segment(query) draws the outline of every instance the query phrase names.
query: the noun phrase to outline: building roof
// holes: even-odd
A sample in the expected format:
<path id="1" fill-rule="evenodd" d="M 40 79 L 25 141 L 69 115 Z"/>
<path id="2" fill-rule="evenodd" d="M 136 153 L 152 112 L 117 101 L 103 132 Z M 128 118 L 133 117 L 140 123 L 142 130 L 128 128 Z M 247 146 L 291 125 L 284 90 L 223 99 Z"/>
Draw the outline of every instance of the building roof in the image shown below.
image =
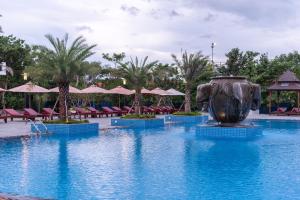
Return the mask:
<path id="1" fill-rule="evenodd" d="M 300 81 L 297 77 L 292 71 L 288 70 L 281 75 L 279 77 L 267 90 L 274 91 L 300 91 Z"/>
<path id="2" fill-rule="evenodd" d="M 281 75 L 279 77 L 277 81 L 280 82 L 295 82 L 300 83 L 300 81 L 297 77 L 292 71 L 288 70 L 286 71 Z"/>

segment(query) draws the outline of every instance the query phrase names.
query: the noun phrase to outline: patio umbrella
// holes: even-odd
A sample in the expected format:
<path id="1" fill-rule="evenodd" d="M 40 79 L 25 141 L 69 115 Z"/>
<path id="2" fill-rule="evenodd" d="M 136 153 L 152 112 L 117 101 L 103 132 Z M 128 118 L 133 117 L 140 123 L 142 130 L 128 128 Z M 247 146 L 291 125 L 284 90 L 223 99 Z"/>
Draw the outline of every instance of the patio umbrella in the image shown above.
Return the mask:
<path id="1" fill-rule="evenodd" d="M 168 96 L 185 96 L 185 94 L 172 88 L 168 90 L 166 90 L 170 95 Z"/>
<path id="2" fill-rule="evenodd" d="M 167 100 L 166 97 L 175 96 L 179 96 L 186 95 L 174 89 L 171 89 L 167 90 L 167 91 L 160 88 L 156 88 L 150 91 L 152 92 L 152 93 L 157 95 L 161 97 L 160 98 L 157 105 L 158 107 L 163 99 L 164 103 Z M 171 103 L 171 104 L 173 108 L 173 103 L 172 103 L 171 99 L 169 99 Z"/>
<path id="3" fill-rule="evenodd" d="M 114 88 L 109 90 L 108 91 L 109 94 L 114 94 L 125 95 L 129 96 L 127 95 L 131 95 L 135 93 L 134 91 L 127 89 L 121 86 L 118 86 Z"/>
<path id="4" fill-rule="evenodd" d="M 33 82 L 29 82 L 25 84 L 14 88 L 9 89 L 8 91 L 10 92 L 23 93 L 27 93 L 31 94 L 36 93 L 48 93 L 49 91 L 48 89 L 41 87 L 32 83 Z M 29 99 L 29 107 L 31 107 L 31 96 Z"/>
<path id="5" fill-rule="evenodd" d="M 160 88 L 156 88 L 150 91 L 152 92 L 150 93 L 161 96 L 166 96 L 171 95 L 171 94 L 164 90 Z"/>
<path id="6" fill-rule="evenodd" d="M 153 94 L 151 91 L 145 88 L 142 88 L 141 93 L 144 94 Z M 133 93 L 135 93 L 135 90 L 132 90 Z"/>
<path id="7" fill-rule="evenodd" d="M 74 87 L 70 86 L 69 87 L 69 93 L 72 94 L 82 94 L 81 90 L 78 89 Z M 59 93 L 59 87 L 57 87 L 50 89 L 49 92 L 54 93 Z M 54 105 L 53 110 L 54 110 L 59 100 L 59 96 L 58 96 Z M 77 101 L 78 103 L 78 98 Z"/>
<path id="8" fill-rule="evenodd" d="M 128 96 L 134 94 L 135 92 L 131 90 L 129 90 L 121 86 L 118 86 L 114 88 L 109 90 L 108 91 L 109 94 L 118 94 L 119 96 L 119 108 L 120 106 L 120 100 L 121 102 L 120 97 L 121 99 L 120 95 L 124 95 Z"/>
<path id="9" fill-rule="evenodd" d="M 108 90 L 101 88 L 95 85 L 92 85 L 86 88 L 81 90 L 82 93 L 85 94 L 94 94 L 93 97 L 92 101 L 94 105 L 94 95 L 97 94 L 107 94 L 108 92 Z M 88 100 L 88 97 L 85 99 Z"/>
<path id="10" fill-rule="evenodd" d="M 25 84 L 14 88 L 9 89 L 8 91 L 11 92 L 28 93 L 48 93 L 49 91 L 48 89 L 41 87 L 32 83 L 33 82 L 29 82 Z"/>
<path id="11" fill-rule="evenodd" d="M 76 94 L 81 94 L 82 92 L 82 91 L 74 87 L 70 86 L 69 87 L 69 93 Z M 59 93 L 59 88 L 57 87 L 53 88 L 48 91 L 54 93 Z"/>
<path id="12" fill-rule="evenodd" d="M 95 85 L 92 85 L 86 88 L 81 90 L 82 93 L 87 94 L 105 94 L 109 93 L 109 91 L 105 89 L 99 87 Z"/>

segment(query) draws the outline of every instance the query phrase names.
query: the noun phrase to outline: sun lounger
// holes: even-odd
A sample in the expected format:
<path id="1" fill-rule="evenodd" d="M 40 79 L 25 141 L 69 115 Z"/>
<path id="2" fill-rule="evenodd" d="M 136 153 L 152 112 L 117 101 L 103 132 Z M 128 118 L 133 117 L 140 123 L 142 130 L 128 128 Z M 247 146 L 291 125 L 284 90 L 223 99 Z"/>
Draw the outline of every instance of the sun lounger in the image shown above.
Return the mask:
<path id="1" fill-rule="evenodd" d="M 287 115 L 286 110 L 287 112 L 287 108 L 285 107 L 280 107 L 278 108 L 277 109 L 277 110 L 273 112 L 270 113 L 273 115 Z"/>
<path id="2" fill-rule="evenodd" d="M 45 119 L 49 118 L 53 119 L 53 116 L 57 116 L 60 114 L 56 112 L 52 109 L 50 108 L 43 108 L 41 113 Z"/>
<path id="3" fill-rule="evenodd" d="M 100 111 L 93 107 L 88 107 L 87 109 L 91 112 L 91 116 L 94 117 L 98 117 L 96 116 L 101 117 L 104 113 L 101 111 Z"/>
<path id="4" fill-rule="evenodd" d="M 164 114 L 163 108 L 162 110 L 160 107 L 151 106 L 150 108 L 152 108 L 155 112 L 155 114 Z"/>
<path id="5" fill-rule="evenodd" d="M 293 110 L 286 112 L 284 113 L 291 116 L 296 116 L 300 115 L 300 108 L 295 107 L 293 108 L 291 109 Z"/>
<path id="6" fill-rule="evenodd" d="M 113 110 L 108 107 L 102 107 L 102 109 L 104 113 L 108 118 L 109 115 L 113 116 L 114 114 L 117 115 L 120 113 L 118 112 Z"/>
<path id="7" fill-rule="evenodd" d="M 119 115 L 123 115 L 128 113 L 127 112 L 126 110 L 122 110 L 121 108 L 114 106 L 112 108 L 114 111 L 118 112 Z"/>
<path id="8" fill-rule="evenodd" d="M 22 118 L 24 121 L 25 117 L 25 116 L 17 111 L 13 109 L 9 108 L 10 109 L 3 109 L 4 114 L 8 119 L 8 117 L 12 119 L 11 120 L 12 122 L 14 118 Z"/>
<path id="9" fill-rule="evenodd" d="M 81 116 L 84 116 L 82 117 L 87 118 L 90 114 L 91 116 L 92 112 L 83 108 L 77 107 L 75 108 L 76 112 L 76 115 L 78 115 L 80 120 L 81 120 Z"/>
<path id="10" fill-rule="evenodd" d="M 34 109 L 30 108 L 24 108 L 24 114 L 22 114 L 26 117 L 24 118 L 27 119 L 35 120 L 36 117 L 44 117 L 43 115 L 35 111 Z"/>
<path id="11" fill-rule="evenodd" d="M 128 112 L 126 113 L 134 113 L 134 108 L 133 107 L 125 106 L 122 108 Z"/>
<path id="12" fill-rule="evenodd" d="M 156 111 L 152 108 L 151 107 L 143 106 L 142 107 L 142 112 L 145 114 L 155 114 Z"/>

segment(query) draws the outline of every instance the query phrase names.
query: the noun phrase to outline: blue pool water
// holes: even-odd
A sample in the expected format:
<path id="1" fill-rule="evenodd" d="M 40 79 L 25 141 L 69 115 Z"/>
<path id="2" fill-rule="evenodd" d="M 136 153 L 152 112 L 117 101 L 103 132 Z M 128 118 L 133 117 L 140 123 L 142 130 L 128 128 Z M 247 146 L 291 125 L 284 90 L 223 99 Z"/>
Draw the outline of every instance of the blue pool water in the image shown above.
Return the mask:
<path id="1" fill-rule="evenodd" d="M 102 132 L 98 135 L 78 135 L 45 136 L 40 138 L 0 140 L 0 192 L 60 199 L 201 199 L 205 200 L 220 199 L 245 199 L 249 200 L 258 199 L 300 199 L 300 122 L 272 121 L 254 121 L 256 125 L 263 127 L 263 132 L 253 139 L 217 139 L 200 137 L 197 133 L 197 125 L 174 125 L 158 129 L 140 130 L 118 129 Z"/>

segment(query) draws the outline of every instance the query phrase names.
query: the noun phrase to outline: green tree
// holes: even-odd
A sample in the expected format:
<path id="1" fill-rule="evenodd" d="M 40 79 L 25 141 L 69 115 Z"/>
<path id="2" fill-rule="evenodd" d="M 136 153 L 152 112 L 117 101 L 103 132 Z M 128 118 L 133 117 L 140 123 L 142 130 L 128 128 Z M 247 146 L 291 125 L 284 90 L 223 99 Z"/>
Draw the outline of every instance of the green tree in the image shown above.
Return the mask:
<path id="1" fill-rule="evenodd" d="M 114 67 L 118 67 L 117 66 L 118 63 L 123 61 L 126 56 L 124 52 L 120 53 L 114 53 L 111 55 L 108 53 L 103 53 L 102 56 L 104 59 L 114 63 Z"/>
<path id="2" fill-rule="evenodd" d="M 225 65 L 219 68 L 219 72 L 223 75 L 231 75 L 235 76 L 240 75 L 245 75 L 245 74 L 249 76 L 254 73 L 256 63 L 256 59 L 259 54 L 258 52 L 248 51 L 244 52 L 240 51 L 241 50 L 237 48 L 233 48 L 231 51 L 226 54 L 225 54 L 227 58 Z"/>
<path id="3" fill-rule="evenodd" d="M 154 67 L 153 67 L 151 71 L 152 71 L 150 79 L 150 86 L 152 87 L 156 87 L 165 88 L 166 86 L 169 87 L 168 89 L 171 87 L 175 87 L 179 80 L 179 75 L 177 67 L 174 66 L 174 65 L 159 63 Z"/>
<path id="4" fill-rule="evenodd" d="M 6 76 L 0 76 L 0 83 L 2 88 L 7 89 L 24 83 L 22 75 L 24 68 L 32 63 L 31 50 L 30 46 L 26 44 L 24 40 L 19 39 L 11 35 L 7 36 L 2 35 L 4 36 L 0 36 L 0 62 L 6 62 L 8 72 Z M 22 104 L 22 99 L 17 99 L 13 101 L 13 95 L 7 92 L 6 98 L 8 105 L 6 106 L 17 107 Z M 4 102 L 4 98 L 2 98 L 2 106 L 5 107 L 6 103 Z M 4 92 L 3 95 L 4 97 Z"/>
<path id="5" fill-rule="evenodd" d="M 91 50 L 97 45 L 88 45 L 83 37 L 77 37 L 68 47 L 68 35 L 67 33 L 63 39 L 55 38 L 51 35 L 47 34 L 46 37 L 49 41 L 53 48 L 41 47 L 41 48 L 44 53 L 42 60 L 43 62 L 41 63 L 45 69 L 44 69 L 53 79 L 58 85 L 59 89 L 59 108 L 60 118 L 63 120 L 68 120 L 68 115 L 69 89 L 70 82 L 76 78 L 76 77 L 81 71 L 84 61 L 89 57 L 95 53 Z"/>
<path id="6" fill-rule="evenodd" d="M 208 70 L 206 69 L 210 66 L 209 64 L 209 60 L 207 56 L 205 56 L 200 52 L 193 53 L 189 54 L 185 51 L 181 56 L 181 59 L 177 59 L 176 55 L 172 54 L 172 57 L 175 63 L 178 67 L 180 71 L 180 73 L 185 82 L 185 112 L 191 112 L 191 90 L 194 83 L 198 76 L 202 74 Z"/>
<path id="7" fill-rule="evenodd" d="M 82 87 L 87 87 L 88 84 L 93 83 L 95 82 L 97 78 L 100 74 L 102 70 L 100 62 L 87 62 L 87 61 L 82 63 L 82 67 L 81 68 L 76 76 L 76 81 L 75 86 L 77 87 L 80 85 L 84 86 Z"/>
<path id="8" fill-rule="evenodd" d="M 123 63 L 119 62 L 120 66 L 119 67 L 119 77 L 121 78 L 125 78 L 130 85 L 135 89 L 135 99 L 134 97 L 135 113 L 137 114 L 141 114 L 141 91 L 143 87 L 147 84 L 148 77 L 150 76 L 150 70 L 155 66 L 158 61 L 156 61 L 148 63 L 147 62 L 148 57 L 144 57 L 146 58 L 139 60 L 137 56 L 134 61 L 132 58 L 129 62 Z"/>

